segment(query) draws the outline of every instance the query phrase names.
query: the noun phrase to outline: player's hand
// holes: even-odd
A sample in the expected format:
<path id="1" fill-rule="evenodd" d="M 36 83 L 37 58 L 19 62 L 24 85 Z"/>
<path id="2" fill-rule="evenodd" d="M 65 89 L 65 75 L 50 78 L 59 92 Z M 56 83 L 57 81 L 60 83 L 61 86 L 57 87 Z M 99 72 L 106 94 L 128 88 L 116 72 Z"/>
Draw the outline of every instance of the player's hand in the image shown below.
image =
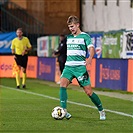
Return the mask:
<path id="1" fill-rule="evenodd" d="M 22 56 L 26 55 L 25 54 L 25 49 L 22 53 Z"/>
<path id="2" fill-rule="evenodd" d="M 52 57 L 56 57 L 55 54 L 54 50 L 52 53 Z"/>
<path id="3" fill-rule="evenodd" d="M 92 57 L 88 57 L 90 58 L 86 59 L 86 65 L 91 65 L 92 63 Z"/>
<path id="4" fill-rule="evenodd" d="M 16 55 L 14 55 L 14 59 L 17 59 Z"/>
<path id="5" fill-rule="evenodd" d="M 52 53 L 52 57 L 56 57 L 54 53 Z"/>
<path id="6" fill-rule="evenodd" d="M 17 58 L 14 52 L 13 54 L 13 58 L 16 59 L 17 59 Z"/>
<path id="7" fill-rule="evenodd" d="M 23 56 L 27 53 L 27 49 L 26 49 L 22 52 L 22 56 Z"/>

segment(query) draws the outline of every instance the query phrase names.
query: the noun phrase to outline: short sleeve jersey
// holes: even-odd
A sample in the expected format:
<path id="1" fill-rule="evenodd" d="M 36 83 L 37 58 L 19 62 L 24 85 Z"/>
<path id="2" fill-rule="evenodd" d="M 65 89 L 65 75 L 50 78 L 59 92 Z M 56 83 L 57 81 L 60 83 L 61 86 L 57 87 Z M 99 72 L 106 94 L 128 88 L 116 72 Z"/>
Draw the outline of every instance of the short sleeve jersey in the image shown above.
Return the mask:
<path id="1" fill-rule="evenodd" d="M 87 51 L 89 47 L 93 46 L 94 47 L 92 43 L 91 38 L 87 33 L 83 32 L 80 32 L 82 33 L 74 37 L 72 34 L 67 36 L 67 59 L 65 65 L 68 66 L 72 66 L 85 65 Z"/>
<path id="2" fill-rule="evenodd" d="M 11 50 L 12 49 L 16 50 L 15 51 L 15 54 L 20 55 L 22 55 L 22 53 L 26 48 L 30 48 L 31 46 L 29 39 L 27 37 L 23 37 L 20 41 L 16 36 L 16 38 L 12 40 Z"/>

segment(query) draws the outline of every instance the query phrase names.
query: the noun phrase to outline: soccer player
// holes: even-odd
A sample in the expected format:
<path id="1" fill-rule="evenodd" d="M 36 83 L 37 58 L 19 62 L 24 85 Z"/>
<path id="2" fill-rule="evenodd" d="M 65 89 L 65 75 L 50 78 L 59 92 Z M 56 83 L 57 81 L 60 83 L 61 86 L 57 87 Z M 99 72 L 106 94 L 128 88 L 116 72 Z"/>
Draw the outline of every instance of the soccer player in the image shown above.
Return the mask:
<path id="1" fill-rule="evenodd" d="M 95 105 L 98 109 L 100 116 L 100 120 L 104 120 L 106 119 L 105 112 L 103 108 L 102 104 L 97 94 L 94 93 L 91 87 L 90 78 L 87 71 L 86 66 L 86 65 L 91 64 L 92 60 L 93 57 L 95 52 L 93 44 L 92 44 L 90 36 L 86 33 L 81 31 L 80 29 L 80 25 L 79 20 L 77 17 L 78 16 L 70 16 L 67 21 L 67 24 L 71 34 L 67 36 L 67 59 L 65 65 L 65 67 L 61 76 L 60 91 L 60 106 L 66 110 L 66 118 L 69 119 L 71 118 L 71 114 L 67 112 L 67 87 L 71 82 L 73 78 L 76 78 L 80 86 L 83 87 L 84 90 L 87 95 Z M 89 57 L 87 61 L 86 59 L 86 55 L 88 49 L 90 55 Z"/>
<path id="2" fill-rule="evenodd" d="M 16 31 L 16 33 L 17 37 L 12 40 L 12 44 L 11 47 L 12 53 L 14 56 L 14 58 L 19 69 L 18 70 L 16 73 L 16 81 L 17 89 L 21 88 L 20 87 L 20 71 L 22 68 L 22 87 L 25 88 L 26 88 L 26 71 L 28 59 L 28 50 L 29 52 L 32 48 L 32 47 L 28 38 L 23 36 L 23 33 L 22 28 L 18 28 Z"/>

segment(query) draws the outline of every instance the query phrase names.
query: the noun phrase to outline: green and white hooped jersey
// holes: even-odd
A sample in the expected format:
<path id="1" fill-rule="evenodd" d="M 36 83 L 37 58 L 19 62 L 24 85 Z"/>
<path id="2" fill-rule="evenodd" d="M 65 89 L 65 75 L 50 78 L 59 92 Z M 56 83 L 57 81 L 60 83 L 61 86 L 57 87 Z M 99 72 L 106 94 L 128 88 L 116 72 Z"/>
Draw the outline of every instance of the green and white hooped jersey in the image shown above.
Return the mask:
<path id="1" fill-rule="evenodd" d="M 86 53 L 89 47 L 92 46 L 94 47 L 91 41 L 91 37 L 86 33 L 84 32 L 80 32 L 82 33 L 74 37 L 72 34 L 67 36 L 67 59 L 65 65 L 68 66 L 75 66 L 82 65 L 86 65 L 85 63 L 86 57 Z"/>

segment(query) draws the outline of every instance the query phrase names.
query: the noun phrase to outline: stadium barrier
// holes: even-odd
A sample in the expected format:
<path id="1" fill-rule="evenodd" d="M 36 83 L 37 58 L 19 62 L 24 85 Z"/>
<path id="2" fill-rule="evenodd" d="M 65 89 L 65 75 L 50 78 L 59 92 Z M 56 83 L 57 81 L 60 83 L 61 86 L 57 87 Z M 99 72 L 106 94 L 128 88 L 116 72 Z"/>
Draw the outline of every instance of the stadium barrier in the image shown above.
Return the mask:
<path id="1" fill-rule="evenodd" d="M 13 56 L 0 56 L 0 78 L 4 77 L 11 78 L 16 76 L 12 73 L 14 73 L 14 68 L 12 67 L 16 67 L 14 65 L 15 62 Z M 27 77 L 32 78 L 37 78 L 37 57 L 31 56 L 30 56 L 28 61 L 27 70 Z"/>
<path id="2" fill-rule="evenodd" d="M 37 68 L 37 78 L 40 79 L 46 80 L 49 81 L 55 81 L 55 70 L 56 66 L 55 68 L 56 64 L 56 59 L 52 57 L 38 57 Z"/>
<path id="3" fill-rule="evenodd" d="M 114 90 L 121 90 L 131 92 L 133 92 L 133 81 L 132 83 L 133 77 L 133 60 L 131 59 L 93 59 L 92 65 L 87 67 L 88 73 L 89 73 L 92 85 L 92 87 L 102 88 L 106 88 Z M 29 56 L 28 64 L 27 69 L 27 77 L 30 78 L 36 78 L 44 80 L 51 81 L 55 82 L 59 80 L 60 76 L 59 65 L 55 57 L 41 57 Z M 14 62 L 13 56 L 0 56 L 0 78 L 6 77 L 9 78 L 14 78 L 13 72 Z M 78 85 L 77 81 L 74 78 L 73 83 L 74 85 Z"/>
<path id="4" fill-rule="evenodd" d="M 129 92 L 133 92 L 133 60 L 131 59 L 129 59 L 128 62 L 128 74 L 127 83 L 128 81 L 127 86 L 127 91 Z"/>
<path id="5" fill-rule="evenodd" d="M 100 59 L 96 60 L 96 86 L 94 87 L 107 88 L 115 90 L 122 90 L 126 91 L 127 89 L 127 81 L 128 73 L 127 75 L 128 71 L 128 61 L 126 58 L 125 60 L 119 59 Z"/>

